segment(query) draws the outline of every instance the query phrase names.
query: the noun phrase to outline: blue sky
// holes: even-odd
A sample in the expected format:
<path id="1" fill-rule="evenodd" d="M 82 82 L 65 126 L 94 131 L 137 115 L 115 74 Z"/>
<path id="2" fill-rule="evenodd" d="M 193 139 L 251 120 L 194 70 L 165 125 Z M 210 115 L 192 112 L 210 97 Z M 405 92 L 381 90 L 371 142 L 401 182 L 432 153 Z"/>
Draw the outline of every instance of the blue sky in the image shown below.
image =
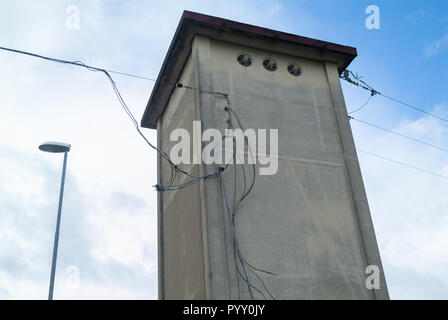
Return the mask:
<path id="1" fill-rule="evenodd" d="M 62 222 L 55 298 L 153 299 L 157 297 L 156 196 L 151 186 L 156 182 L 156 155 L 138 136 L 116 100 L 109 83 L 102 74 L 4 52 L 0 52 L 0 205 L 0 299 L 26 298 L 45 299 L 47 295 L 52 245 L 62 157 L 40 153 L 37 147 L 43 141 L 59 139 L 73 144 L 68 160 L 68 172 Z M 379 91 L 432 112 L 448 117 L 448 4 L 441 1 L 156 1 L 4 1 L 0 2 L 0 45 L 70 60 L 81 60 L 89 64 L 152 78 L 156 77 L 183 10 L 190 10 L 356 47 L 359 55 L 349 67 Z M 359 157 L 391 297 L 395 299 L 448 299 L 448 253 L 448 201 L 446 195 L 448 180 L 432 176 L 360 153 Z M 358 148 L 448 176 L 447 154 L 357 123 L 351 123 Z M 448 147 L 448 127 L 439 121 L 389 101 L 376 95 L 356 117 L 437 145 Z M 124 97 L 137 119 L 141 118 L 152 88 L 152 82 L 117 75 L 113 75 Z M 352 110 L 364 103 L 369 93 L 343 83 L 347 109 Z M 372 4 L 380 8 L 380 30 L 365 28 L 366 7 Z M 80 10 L 80 30 L 66 29 L 66 7 L 73 4 Z M 80 280 L 77 286 L 69 285 L 72 266 L 78 267 Z M 156 141 L 156 131 L 144 129 L 150 141 Z"/>

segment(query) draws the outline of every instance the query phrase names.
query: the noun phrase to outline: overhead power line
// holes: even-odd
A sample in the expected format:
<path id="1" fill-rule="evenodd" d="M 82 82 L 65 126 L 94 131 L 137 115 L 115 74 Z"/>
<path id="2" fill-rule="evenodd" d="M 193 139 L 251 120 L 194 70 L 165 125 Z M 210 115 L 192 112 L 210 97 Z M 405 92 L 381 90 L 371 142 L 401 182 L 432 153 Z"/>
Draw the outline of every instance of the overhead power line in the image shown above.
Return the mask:
<path id="1" fill-rule="evenodd" d="M 347 69 L 340 77 L 342 79 L 346 81 L 355 86 L 359 87 L 363 89 L 371 92 L 371 96 L 376 95 L 380 95 L 390 100 L 403 105 L 407 107 L 435 118 L 441 121 L 448 123 L 448 119 L 439 115 L 429 112 L 423 109 L 410 104 L 400 100 L 384 94 L 378 90 L 374 89 L 364 81 L 362 80 L 351 71 Z M 349 77 L 351 73 L 353 79 Z M 350 112 L 352 113 L 356 111 Z"/>
<path id="2" fill-rule="evenodd" d="M 354 120 L 362 124 L 378 129 L 394 134 L 401 137 L 406 138 L 413 141 L 433 148 L 446 152 L 448 152 L 448 148 L 441 147 L 424 141 L 419 139 L 415 138 L 409 136 L 380 126 L 366 121 L 355 118 L 353 116 L 349 116 L 349 120 Z"/>
<path id="3" fill-rule="evenodd" d="M 403 166 L 416 170 L 420 171 L 424 173 L 439 177 L 441 178 L 448 179 L 448 176 L 446 176 L 421 168 L 410 165 L 406 163 L 395 160 L 370 152 L 356 148 L 357 151 L 363 153 L 367 154 L 371 156 L 375 157 Z"/>
<path id="4" fill-rule="evenodd" d="M 150 78 L 145 76 L 137 75 L 129 73 L 122 72 L 104 68 L 92 67 L 93 68 L 98 69 L 98 71 L 103 70 L 107 71 L 107 72 L 121 75 L 136 78 L 153 82 L 156 82 L 157 80 L 153 78 Z M 36 54 L 19 50 L 4 47 L 0 47 L 1 50 L 7 51 L 24 54 L 48 60 L 50 59 L 53 60 L 61 60 L 59 59 L 55 59 L 46 57 Z M 80 61 L 74 61 L 72 62 L 82 64 L 82 62 Z M 65 62 L 69 62 L 71 61 L 67 61 Z"/>
<path id="5" fill-rule="evenodd" d="M 203 179 L 219 176 L 219 172 L 217 171 L 213 173 L 200 176 L 194 176 L 181 169 L 175 164 L 172 161 L 167 154 L 167 153 L 159 149 L 148 140 L 141 131 L 137 121 L 121 95 L 110 73 L 114 73 L 139 78 L 151 81 L 157 81 L 154 79 L 135 75 L 127 73 L 109 70 L 93 66 L 87 65 L 81 61 L 70 61 L 61 59 L 53 58 L 30 52 L 21 50 L 4 47 L 0 46 L 0 50 L 29 56 L 42 59 L 48 61 L 63 64 L 67 64 L 85 68 L 90 71 L 95 71 L 104 73 L 112 85 L 114 91 L 122 107 L 132 121 L 138 133 L 152 149 L 156 150 L 169 164 L 171 168 L 171 177 L 167 185 L 155 185 L 156 191 L 165 191 L 183 189 Z M 183 88 L 187 90 L 193 90 L 225 97 L 229 102 L 229 97 L 227 93 L 216 91 L 208 91 L 204 90 L 177 82 L 178 83 L 169 83 L 179 88 Z M 176 175 L 179 172 L 191 178 L 192 179 L 180 185 L 173 185 Z"/>
<path id="6" fill-rule="evenodd" d="M 218 173 L 196 177 L 188 174 L 188 173 L 182 170 L 175 164 L 174 164 L 166 153 L 159 149 L 150 142 L 141 131 L 137 121 L 129 108 L 125 102 L 115 82 L 108 71 L 105 69 L 87 65 L 81 61 L 69 61 L 45 56 L 25 51 L 4 47 L 0 47 L 0 50 L 6 51 L 38 58 L 48 61 L 63 64 L 67 64 L 85 68 L 90 71 L 100 72 L 104 73 L 110 82 L 120 104 L 133 123 L 136 130 L 139 134 L 151 148 L 155 150 L 170 164 L 172 172 L 172 177 L 170 181 L 171 185 L 177 172 L 184 174 L 193 179 L 184 184 L 188 186 L 202 179 L 205 179 L 212 176 L 217 176 Z M 178 87 L 184 87 L 188 89 L 198 89 L 179 84 Z M 155 186 L 157 191 L 162 191 L 157 185 Z M 118 73 L 116 70 L 112 72 Z"/>
<path id="7" fill-rule="evenodd" d="M 158 80 L 151 78 L 143 76 L 127 73 L 106 69 L 109 73 L 113 73 L 130 77 L 132 77 L 140 79 L 154 82 Z"/>
<path id="8" fill-rule="evenodd" d="M 149 141 L 143 134 L 140 130 L 138 123 L 131 111 L 125 102 L 118 89 L 115 82 L 107 70 L 93 66 L 87 65 L 81 61 L 69 61 L 45 56 L 25 51 L 3 47 L 0 47 L 0 50 L 2 50 L 25 55 L 34 57 L 57 63 L 63 64 L 67 64 L 85 68 L 90 71 L 103 72 L 111 83 L 115 93 L 120 103 L 124 110 L 128 115 L 134 124 L 137 131 L 150 147 L 155 150 L 159 152 L 170 164 L 174 165 L 165 152 L 163 152 L 149 142 Z"/>
<path id="9" fill-rule="evenodd" d="M 360 79 L 360 77 L 349 70 L 345 70 L 343 74 L 340 78 L 352 84 L 365 90 L 370 91 L 371 95 L 364 105 L 353 111 L 348 113 L 352 114 L 364 108 L 373 96 L 378 94 L 390 100 L 420 112 L 444 122 L 448 123 L 448 119 L 436 114 L 427 111 L 382 93 L 372 87 L 364 81 Z M 441 147 L 424 141 L 383 127 L 363 120 L 357 119 L 350 115 L 347 117 L 365 125 L 379 129 L 413 141 L 448 153 L 448 148 Z M 417 170 L 424 173 L 443 178 L 448 179 L 448 176 L 445 176 L 432 171 L 410 165 L 409 164 L 392 159 L 370 152 L 362 150 L 357 148 L 357 151 L 400 165 Z M 349 77 L 350 75 L 354 78 L 353 79 Z"/>
<path id="10" fill-rule="evenodd" d="M 448 119 L 432 113 L 426 111 L 422 109 L 409 104 L 405 102 L 399 100 L 395 98 L 388 96 L 384 94 L 380 94 L 384 97 L 390 100 L 403 105 L 430 116 L 438 119 L 444 122 L 448 123 Z"/>

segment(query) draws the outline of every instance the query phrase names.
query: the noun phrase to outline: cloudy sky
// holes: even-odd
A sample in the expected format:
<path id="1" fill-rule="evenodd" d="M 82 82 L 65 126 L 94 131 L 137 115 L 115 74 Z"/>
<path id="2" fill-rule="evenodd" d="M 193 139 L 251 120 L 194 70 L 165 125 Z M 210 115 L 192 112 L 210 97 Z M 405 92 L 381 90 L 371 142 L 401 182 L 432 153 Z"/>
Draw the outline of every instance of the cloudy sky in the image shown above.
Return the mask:
<path id="1" fill-rule="evenodd" d="M 116 99 L 109 83 L 103 74 L 6 52 L 0 51 L 0 246 L 0 299 L 46 299 L 47 295 L 62 162 L 62 155 L 39 152 L 37 146 L 44 141 L 64 141 L 72 144 L 68 162 L 55 290 L 55 299 L 153 299 L 157 297 L 156 196 L 152 186 L 156 181 L 156 155 L 138 135 Z M 444 117 L 448 117 L 448 5 L 441 2 L 413 1 L 222 1 L 55 1 L 0 0 L 0 45 L 68 60 L 80 60 L 91 65 L 152 78 L 156 77 L 183 10 L 190 10 L 356 47 L 359 55 L 350 67 L 379 91 Z M 428 174 L 359 152 L 361 165 L 391 297 L 395 299 L 448 299 L 448 179 Z M 448 153 L 351 121 L 357 148 L 448 177 Z M 376 95 L 355 117 L 448 149 L 448 124 L 393 102 Z M 121 93 L 139 121 L 142 115 L 154 82 L 113 74 Z M 352 110 L 366 102 L 368 93 L 343 83 L 347 109 Z M 374 3 L 380 10 L 380 29 L 370 30 L 365 27 L 366 7 Z M 67 28 L 70 4 L 79 9 L 79 29 Z M 143 129 L 149 140 L 156 143 L 156 131 Z"/>

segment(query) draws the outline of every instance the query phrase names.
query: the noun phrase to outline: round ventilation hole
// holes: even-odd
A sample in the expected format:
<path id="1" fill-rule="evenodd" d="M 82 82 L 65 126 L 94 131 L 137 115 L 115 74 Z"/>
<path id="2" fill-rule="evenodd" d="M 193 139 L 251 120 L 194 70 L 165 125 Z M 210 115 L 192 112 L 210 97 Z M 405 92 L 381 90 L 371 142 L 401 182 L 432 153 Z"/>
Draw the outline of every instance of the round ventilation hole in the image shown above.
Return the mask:
<path id="1" fill-rule="evenodd" d="M 272 72 L 276 70 L 277 68 L 277 64 L 275 60 L 270 58 L 263 60 L 263 65 L 265 69 Z"/>
<path id="2" fill-rule="evenodd" d="M 246 54 L 242 54 L 238 56 L 237 61 L 243 66 L 247 67 L 251 65 L 252 64 L 252 60 L 250 56 Z"/>
<path id="3" fill-rule="evenodd" d="M 289 65 L 288 65 L 287 69 L 290 74 L 294 76 L 296 76 L 296 77 L 301 75 L 301 71 L 300 67 L 296 64 L 291 64 Z"/>

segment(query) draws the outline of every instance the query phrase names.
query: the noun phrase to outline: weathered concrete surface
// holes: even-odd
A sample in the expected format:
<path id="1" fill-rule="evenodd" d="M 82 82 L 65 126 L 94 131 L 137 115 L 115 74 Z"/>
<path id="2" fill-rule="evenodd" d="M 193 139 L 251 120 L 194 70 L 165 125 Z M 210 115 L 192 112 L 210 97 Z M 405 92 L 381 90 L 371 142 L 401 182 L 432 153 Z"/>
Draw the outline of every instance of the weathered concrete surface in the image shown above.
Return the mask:
<path id="1" fill-rule="evenodd" d="M 180 76 L 180 82 L 201 88 L 202 92 L 179 88 L 174 90 L 164 113 L 158 123 L 159 147 L 168 152 L 170 148 L 169 135 L 174 128 L 184 128 L 192 132 L 192 120 L 202 120 L 202 129 L 217 128 L 223 131 L 226 125 L 225 99 L 205 92 L 214 90 L 229 93 L 232 106 L 246 128 L 279 129 L 279 166 L 277 174 L 270 176 L 257 176 L 255 187 L 249 197 L 240 206 L 237 214 L 236 225 L 241 250 L 246 259 L 255 266 L 275 272 L 277 277 L 259 273 L 271 293 L 278 299 L 388 299 L 388 294 L 367 201 L 335 63 L 301 58 L 299 52 L 294 56 L 281 54 L 280 43 L 273 52 L 219 41 L 200 35 L 194 38 L 190 55 Z M 238 289 L 233 254 L 232 233 L 227 219 L 218 180 L 212 178 L 180 191 L 166 192 L 159 195 L 159 294 L 161 299 L 249 299 L 248 289 L 240 278 Z M 365 285 L 367 264 L 380 267 L 381 286 L 379 290 L 368 290 Z M 195 175 L 214 171 L 214 166 L 188 165 L 181 167 Z M 159 184 L 170 179 L 170 168 L 164 160 L 159 160 Z M 229 196 L 233 201 L 234 173 L 231 166 L 224 174 Z M 270 73 L 263 68 L 262 61 L 267 57 L 273 57 L 278 63 L 278 70 Z M 254 61 L 251 67 L 243 67 L 235 60 L 240 53 L 248 53 Z M 292 62 L 299 64 L 302 69 L 301 77 L 292 77 L 285 68 Z M 262 290 L 261 283 L 251 274 L 251 282 Z M 241 170 L 238 175 L 237 193 L 241 192 Z M 183 182 L 178 177 L 175 183 Z"/>
<path id="2" fill-rule="evenodd" d="M 159 237 L 159 297 L 166 299 L 206 299 L 204 266 L 205 260 L 203 245 L 203 234 L 201 202 L 201 191 L 200 184 L 195 184 L 188 188 L 174 192 L 159 193 L 158 221 Z M 163 150 L 170 150 L 169 136 L 173 129 L 182 127 L 192 132 L 192 121 L 197 118 L 198 105 L 194 93 L 189 91 L 179 90 L 172 96 L 170 107 L 159 122 L 159 147 Z M 158 164 L 159 184 L 163 184 L 171 178 L 171 171 L 168 164 L 159 158 Z M 195 74 L 193 68 L 193 64 L 189 58 L 180 81 L 187 83 L 194 83 Z M 183 169 L 194 175 L 199 175 L 198 166 L 183 166 Z M 178 175 L 173 184 L 179 184 L 190 178 L 183 175 Z"/>

